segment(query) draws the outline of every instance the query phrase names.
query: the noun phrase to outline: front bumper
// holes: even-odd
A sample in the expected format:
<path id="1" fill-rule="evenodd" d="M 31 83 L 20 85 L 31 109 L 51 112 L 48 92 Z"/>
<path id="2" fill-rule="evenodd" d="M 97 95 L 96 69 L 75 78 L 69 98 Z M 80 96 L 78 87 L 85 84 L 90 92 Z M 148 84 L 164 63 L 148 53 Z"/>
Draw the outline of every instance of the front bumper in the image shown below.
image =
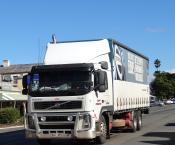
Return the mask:
<path id="1" fill-rule="evenodd" d="M 50 139 L 92 139 L 96 137 L 95 125 L 95 121 L 93 117 L 91 117 L 91 124 L 89 128 L 87 129 L 80 129 L 79 126 L 80 123 L 79 118 L 82 114 L 83 113 L 63 113 L 65 114 L 59 113 L 36 113 L 32 114 L 26 114 L 26 119 L 25 123 L 26 135 L 27 138 L 31 138 Z M 33 127 L 31 127 L 31 118 L 29 121 L 29 116 L 33 118 Z M 43 117 L 43 116 L 48 119 L 44 120 L 41 121 L 41 117 Z"/>

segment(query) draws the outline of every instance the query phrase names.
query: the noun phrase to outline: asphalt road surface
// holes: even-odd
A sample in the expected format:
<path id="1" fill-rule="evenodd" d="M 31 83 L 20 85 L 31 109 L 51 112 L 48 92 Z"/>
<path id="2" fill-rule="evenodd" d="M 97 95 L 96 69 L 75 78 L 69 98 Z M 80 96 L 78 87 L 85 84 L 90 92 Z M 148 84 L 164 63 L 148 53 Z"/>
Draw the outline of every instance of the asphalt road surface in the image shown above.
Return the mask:
<path id="1" fill-rule="evenodd" d="M 150 114 L 146 115 L 143 116 L 143 126 L 142 130 L 135 133 L 129 133 L 126 131 L 116 131 L 111 134 L 111 139 L 107 140 L 107 142 L 103 145 L 175 145 L 175 104 L 171 105 L 169 105 L 162 107 L 156 106 L 158 107 L 151 107 L 151 109 Z M 24 134 L 24 130 L 18 130 L 11 129 L 7 130 L 0 130 L 0 145 L 38 145 L 36 141 L 34 140 L 26 140 Z M 52 144 L 55 145 L 63 145 L 61 144 L 68 145 L 78 144 L 85 145 L 91 145 L 94 143 L 88 142 L 89 143 L 85 142 L 78 143 L 74 141 L 66 140 L 63 140 L 59 141 L 53 141 Z"/>

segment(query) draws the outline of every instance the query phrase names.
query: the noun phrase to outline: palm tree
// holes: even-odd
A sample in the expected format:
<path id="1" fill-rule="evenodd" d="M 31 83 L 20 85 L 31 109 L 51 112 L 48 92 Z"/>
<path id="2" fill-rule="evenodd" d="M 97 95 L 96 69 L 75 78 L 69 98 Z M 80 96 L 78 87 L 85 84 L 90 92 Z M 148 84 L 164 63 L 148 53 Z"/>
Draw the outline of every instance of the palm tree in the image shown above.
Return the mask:
<path id="1" fill-rule="evenodd" d="M 159 68 L 161 64 L 161 61 L 158 59 L 157 58 L 154 62 L 155 68 L 156 66 L 157 71 L 159 71 Z"/>

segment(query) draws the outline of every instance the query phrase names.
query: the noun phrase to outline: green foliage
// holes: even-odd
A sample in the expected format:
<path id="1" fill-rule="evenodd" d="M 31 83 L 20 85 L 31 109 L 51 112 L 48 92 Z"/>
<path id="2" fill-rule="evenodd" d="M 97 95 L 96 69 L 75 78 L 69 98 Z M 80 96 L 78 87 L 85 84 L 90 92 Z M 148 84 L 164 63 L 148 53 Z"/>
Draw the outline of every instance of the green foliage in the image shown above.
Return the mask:
<path id="1" fill-rule="evenodd" d="M 20 117 L 20 113 L 18 109 L 12 108 L 4 108 L 0 109 L 0 123 L 2 124 L 11 123 L 15 123 Z"/>
<path id="2" fill-rule="evenodd" d="M 151 82 L 150 86 L 152 94 L 156 96 L 160 99 L 168 99 L 174 97 L 175 97 L 175 74 L 171 74 L 164 72 L 158 72 L 156 71 L 154 75 L 155 75 L 155 79 Z"/>

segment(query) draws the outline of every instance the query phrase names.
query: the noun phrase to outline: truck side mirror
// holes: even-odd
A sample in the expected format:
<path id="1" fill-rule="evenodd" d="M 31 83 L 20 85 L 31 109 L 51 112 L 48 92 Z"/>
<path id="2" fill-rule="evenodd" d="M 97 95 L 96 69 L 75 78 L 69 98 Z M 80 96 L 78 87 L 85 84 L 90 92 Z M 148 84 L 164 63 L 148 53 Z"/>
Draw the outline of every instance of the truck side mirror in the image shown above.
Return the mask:
<path id="1" fill-rule="evenodd" d="M 96 90 L 98 90 L 100 92 L 105 92 L 108 88 L 107 73 L 104 71 L 98 70 L 97 72 L 96 70 L 95 77 L 95 86 Z"/>
<path id="2" fill-rule="evenodd" d="M 24 75 L 26 76 L 23 76 L 22 82 L 23 88 L 27 88 L 27 76 L 29 75 Z"/>
<path id="3" fill-rule="evenodd" d="M 23 95 L 27 95 L 28 91 L 28 89 L 23 89 L 22 92 Z"/>
<path id="4" fill-rule="evenodd" d="M 27 83 L 27 79 L 28 75 L 24 75 L 26 76 L 23 76 L 22 82 L 23 88 L 22 93 L 23 95 L 27 95 L 28 89 L 27 88 L 28 84 Z"/>
<path id="5" fill-rule="evenodd" d="M 106 69 L 107 71 L 108 67 L 108 63 L 106 61 L 105 61 L 98 62 L 101 64 L 101 68 L 104 69 Z"/>

